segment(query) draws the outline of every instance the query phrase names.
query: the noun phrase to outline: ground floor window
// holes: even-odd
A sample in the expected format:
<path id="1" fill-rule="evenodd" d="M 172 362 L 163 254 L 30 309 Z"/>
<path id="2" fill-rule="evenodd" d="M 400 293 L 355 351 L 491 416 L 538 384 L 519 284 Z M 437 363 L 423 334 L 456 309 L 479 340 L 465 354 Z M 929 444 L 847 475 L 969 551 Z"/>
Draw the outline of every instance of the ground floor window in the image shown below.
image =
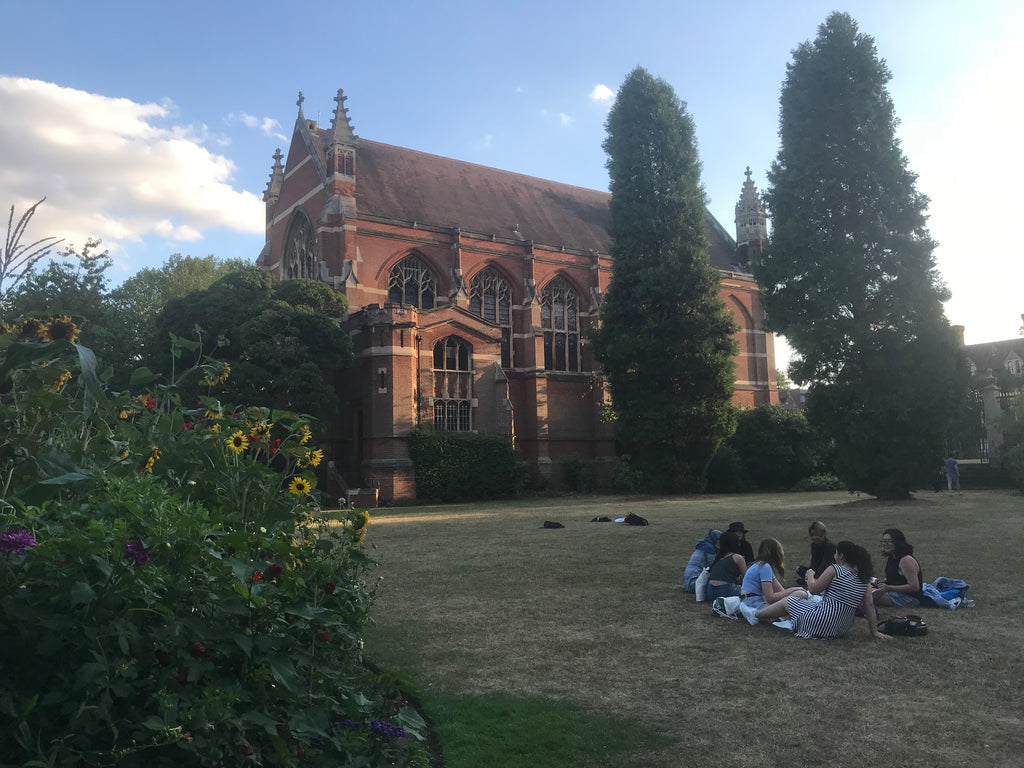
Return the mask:
<path id="1" fill-rule="evenodd" d="M 471 404 L 469 400 L 434 400 L 434 426 L 435 430 L 452 431 L 461 431 L 465 432 L 471 430 Z"/>

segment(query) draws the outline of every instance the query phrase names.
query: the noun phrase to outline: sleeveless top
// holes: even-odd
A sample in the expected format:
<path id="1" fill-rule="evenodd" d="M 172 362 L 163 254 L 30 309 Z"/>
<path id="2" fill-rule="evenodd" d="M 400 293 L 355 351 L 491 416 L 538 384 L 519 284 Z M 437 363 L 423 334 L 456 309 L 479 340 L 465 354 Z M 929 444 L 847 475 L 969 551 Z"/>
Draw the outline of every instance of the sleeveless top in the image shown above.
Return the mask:
<path id="1" fill-rule="evenodd" d="M 710 568 L 709 577 L 709 581 L 718 581 L 730 583 L 738 583 L 740 576 L 740 571 L 731 555 L 727 555 L 719 560 Z"/>
<path id="2" fill-rule="evenodd" d="M 885 583 L 892 586 L 899 586 L 909 584 L 908 580 L 899 570 L 899 559 L 890 556 L 887 559 L 885 570 Z M 917 594 L 921 593 L 920 586 L 924 583 L 922 570 L 919 562 L 914 559 L 917 564 L 919 571 L 919 589 Z"/>

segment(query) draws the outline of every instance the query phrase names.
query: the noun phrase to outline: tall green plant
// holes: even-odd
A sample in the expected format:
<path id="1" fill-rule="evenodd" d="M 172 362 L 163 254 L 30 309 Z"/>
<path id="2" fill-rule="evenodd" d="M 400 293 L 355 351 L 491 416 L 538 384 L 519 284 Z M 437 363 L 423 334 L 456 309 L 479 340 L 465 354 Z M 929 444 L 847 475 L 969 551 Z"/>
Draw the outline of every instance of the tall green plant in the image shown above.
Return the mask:
<path id="1" fill-rule="evenodd" d="M 313 766 L 425 764 L 416 740 L 423 721 L 388 687 L 380 687 L 363 662 L 361 634 L 374 593 L 367 579 L 373 562 L 362 547 L 369 516 L 361 510 L 326 514 L 319 509 L 312 470 L 323 455 L 310 445 L 310 418 L 285 411 L 232 407 L 211 397 L 183 405 L 172 386 L 160 386 L 145 372 L 135 376 L 149 391 L 104 399 L 88 367 L 91 357 L 73 343 L 74 325 L 53 321 L 41 325 L 50 340 L 39 340 L 39 327 L 23 325 L 0 336 L 0 422 L 6 434 L 0 459 L 0 636 L 0 755 L 4 764 L 43 766 Z M 209 381 L 228 374 L 224 365 L 210 362 L 202 373 Z"/>
<path id="2" fill-rule="evenodd" d="M 711 264 L 705 235 L 706 213 L 693 121 L 669 84 L 639 67 L 628 75 L 607 118 L 605 148 L 611 180 L 610 226 L 613 279 L 601 306 L 601 326 L 594 336 L 594 348 L 608 379 L 619 441 L 632 459 L 632 466 L 642 472 L 648 488 L 661 491 L 698 490 L 704 487 L 707 467 L 719 444 L 734 430 L 734 415 L 730 404 L 734 386 L 735 326 L 719 296 L 720 276 Z"/>
<path id="3" fill-rule="evenodd" d="M 962 357 L 941 305 L 950 296 L 936 269 L 933 241 L 926 227 L 928 199 L 919 192 L 896 135 L 897 117 L 886 87 L 891 75 L 873 42 L 846 13 L 833 13 L 819 28 L 817 37 L 794 50 L 780 97 L 780 150 L 770 172 L 765 198 L 773 220 L 772 238 L 753 272 L 760 282 L 769 328 L 785 335 L 797 354 L 788 371 L 798 382 L 811 382 L 808 417 L 836 442 L 837 473 L 850 488 L 888 497 L 902 497 L 928 479 L 942 455 L 945 426 L 954 411 L 966 406 L 966 377 Z"/>

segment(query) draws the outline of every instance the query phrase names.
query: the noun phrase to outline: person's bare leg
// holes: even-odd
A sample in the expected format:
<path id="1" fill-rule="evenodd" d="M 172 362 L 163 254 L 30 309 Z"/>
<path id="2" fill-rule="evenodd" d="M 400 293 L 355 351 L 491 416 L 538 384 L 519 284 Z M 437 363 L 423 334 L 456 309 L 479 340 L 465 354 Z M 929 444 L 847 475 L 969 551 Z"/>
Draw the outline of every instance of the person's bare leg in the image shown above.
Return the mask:
<path id="1" fill-rule="evenodd" d="M 757 611 L 755 615 L 760 620 L 770 619 L 771 620 L 785 618 L 789 617 L 786 600 L 785 598 L 772 604 L 766 605 Z"/>

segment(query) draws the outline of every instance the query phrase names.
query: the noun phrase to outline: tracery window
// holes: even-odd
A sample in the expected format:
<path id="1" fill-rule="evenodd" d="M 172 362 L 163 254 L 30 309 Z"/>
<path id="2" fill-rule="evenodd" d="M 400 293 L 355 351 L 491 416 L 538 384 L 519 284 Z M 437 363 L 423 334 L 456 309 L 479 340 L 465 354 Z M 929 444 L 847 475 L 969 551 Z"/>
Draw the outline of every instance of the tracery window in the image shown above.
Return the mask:
<path id="1" fill-rule="evenodd" d="M 541 301 L 541 321 L 544 337 L 544 366 L 546 370 L 579 372 L 579 359 L 578 297 L 575 291 L 564 278 L 558 277 L 548 283 L 542 292 Z"/>
<path id="2" fill-rule="evenodd" d="M 433 350 L 434 402 L 434 428 L 438 430 L 453 431 L 470 431 L 472 427 L 471 417 L 472 407 L 472 389 L 471 348 L 465 341 L 456 336 L 450 336 L 435 343 Z"/>
<path id="3" fill-rule="evenodd" d="M 509 369 L 512 365 L 512 322 L 511 318 L 512 292 L 509 284 L 493 267 L 487 267 L 473 278 L 470 288 L 470 311 L 479 316 L 501 326 L 501 366 Z"/>
<path id="4" fill-rule="evenodd" d="M 403 304 L 423 309 L 434 309 L 436 293 L 436 282 L 432 272 L 422 260 L 415 256 L 408 256 L 392 268 L 389 274 L 389 280 L 388 301 L 393 304 Z"/>
<path id="5" fill-rule="evenodd" d="M 299 278 L 316 279 L 316 238 L 311 222 L 304 212 L 298 210 L 294 215 L 285 238 L 285 247 L 284 260 L 286 277 L 290 279 Z"/>

